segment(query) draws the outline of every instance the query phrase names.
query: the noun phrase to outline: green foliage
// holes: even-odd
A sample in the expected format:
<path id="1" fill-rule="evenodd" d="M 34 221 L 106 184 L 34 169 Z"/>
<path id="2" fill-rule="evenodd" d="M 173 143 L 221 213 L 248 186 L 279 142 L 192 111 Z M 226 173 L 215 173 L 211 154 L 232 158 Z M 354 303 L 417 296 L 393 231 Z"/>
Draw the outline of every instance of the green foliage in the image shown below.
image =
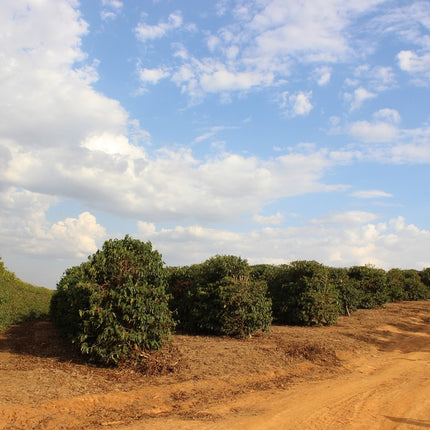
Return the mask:
<path id="1" fill-rule="evenodd" d="M 390 302 L 390 292 L 388 287 L 387 276 L 386 272 L 382 269 L 376 268 L 370 265 L 366 265 L 364 266 L 354 266 L 348 269 L 348 276 L 352 285 L 352 288 L 358 293 L 357 308 L 364 309 L 371 309 L 384 304 Z"/>
<path id="2" fill-rule="evenodd" d="M 174 325 L 168 303 L 166 275 L 161 256 L 157 251 L 153 250 L 150 242 L 145 243 L 127 236 L 121 240 L 114 239 L 105 242 L 102 249 L 89 257 L 89 261 L 67 270 L 58 284 L 56 293 L 51 304 L 51 315 L 59 327 L 90 360 L 107 364 L 116 364 L 124 359 L 136 358 L 145 350 L 160 349 L 168 338 Z"/>
<path id="3" fill-rule="evenodd" d="M 338 291 L 340 303 L 340 312 L 344 315 L 349 315 L 360 307 L 361 293 L 359 286 L 359 281 L 352 279 L 348 276 L 348 269 L 342 268 L 329 268 L 329 275 L 332 283 Z"/>
<path id="4" fill-rule="evenodd" d="M 426 268 L 419 272 L 421 280 L 426 287 L 430 288 L 430 268 Z"/>
<path id="5" fill-rule="evenodd" d="M 340 313 L 340 309 L 339 294 L 335 284 L 331 279 L 328 267 L 314 261 L 296 261 L 288 265 L 279 266 L 269 281 L 269 288 L 272 299 L 274 316 L 277 322 L 281 323 L 305 325 L 326 325 L 335 323 Z"/>
<path id="6" fill-rule="evenodd" d="M 430 298 L 430 288 L 424 284 L 420 272 L 416 270 L 410 270 L 392 269 L 388 271 L 387 276 L 391 301 L 414 300 L 420 300 Z"/>
<path id="7" fill-rule="evenodd" d="M 10 325 L 28 320 L 42 317 L 48 315 L 49 311 L 49 305 L 53 291 L 42 287 L 36 287 L 30 284 L 24 282 L 17 278 L 14 273 L 7 270 L 0 258 L 0 331 L 6 328 Z"/>
<path id="8" fill-rule="evenodd" d="M 170 292 L 173 298 L 171 304 L 178 321 L 179 326 L 183 329 L 192 332 L 243 337 L 251 335 L 260 329 L 268 330 L 271 322 L 271 303 L 267 295 L 267 284 L 263 281 L 254 281 L 249 279 L 249 267 L 247 261 L 235 256 L 214 256 L 201 264 L 178 268 L 171 268 L 169 278 Z"/>

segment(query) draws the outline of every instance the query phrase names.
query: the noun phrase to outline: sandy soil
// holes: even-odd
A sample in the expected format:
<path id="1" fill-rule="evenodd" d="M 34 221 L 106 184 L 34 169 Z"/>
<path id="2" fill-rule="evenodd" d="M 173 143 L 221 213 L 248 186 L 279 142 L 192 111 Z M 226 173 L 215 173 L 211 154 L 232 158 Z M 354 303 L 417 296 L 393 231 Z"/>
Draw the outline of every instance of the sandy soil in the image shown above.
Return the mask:
<path id="1" fill-rule="evenodd" d="M 171 349 L 153 360 L 152 370 L 164 360 L 168 364 L 163 375 L 144 375 L 136 369 L 111 369 L 99 368 L 83 363 L 60 338 L 49 321 L 40 321 L 13 326 L 0 334 L 0 429 L 114 429 L 118 430 L 161 429 L 417 429 L 430 428 L 430 301 L 389 304 L 385 309 L 355 312 L 351 317 L 341 318 L 336 326 L 321 328 L 273 327 L 271 333 L 263 333 L 246 340 L 196 336 L 175 335 Z"/>

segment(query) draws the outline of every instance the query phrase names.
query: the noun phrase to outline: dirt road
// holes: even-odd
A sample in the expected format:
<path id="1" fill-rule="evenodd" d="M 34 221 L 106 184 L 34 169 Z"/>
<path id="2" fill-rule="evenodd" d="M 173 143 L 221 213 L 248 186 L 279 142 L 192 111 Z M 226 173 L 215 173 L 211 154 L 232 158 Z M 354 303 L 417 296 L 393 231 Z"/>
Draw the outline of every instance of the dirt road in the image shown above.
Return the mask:
<path id="1" fill-rule="evenodd" d="M 128 369 L 101 369 L 82 363 L 59 338 L 49 321 L 41 321 L 13 327 L 0 335 L 0 429 L 97 429 L 104 428 L 120 430 L 159 429 L 416 429 L 430 428 L 430 301 L 391 304 L 385 309 L 357 312 L 348 318 L 341 318 L 336 326 L 320 328 L 273 327 L 272 332 L 245 340 L 177 335 L 174 340 L 174 349 L 168 360 L 175 372 L 154 376 L 146 376 Z"/>

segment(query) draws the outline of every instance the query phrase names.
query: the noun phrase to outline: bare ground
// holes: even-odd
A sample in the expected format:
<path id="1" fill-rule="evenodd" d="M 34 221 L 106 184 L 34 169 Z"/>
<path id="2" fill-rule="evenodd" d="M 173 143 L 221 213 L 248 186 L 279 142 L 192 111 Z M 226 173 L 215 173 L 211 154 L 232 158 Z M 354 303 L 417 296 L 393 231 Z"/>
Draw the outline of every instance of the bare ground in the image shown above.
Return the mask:
<path id="1" fill-rule="evenodd" d="M 152 358 L 149 373 L 165 369 L 163 374 L 144 375 L 137 369 L 126 368 L 118 369 L 100 368 L 83 363 L 60 338 L 51 323 L 45 320 L 16 325 L 0 333 L 0 429 L 113 429 L 118 430 L 161 429 L 419 429 L 430 428 L 430 301 L 394 303 L 376 310 L 355 312 L 351 317 L 341 317 L 336 326 L 315 328 L 273 326 L 271 333 L 262 333 L 245 340 L 197 336 L 175 335 L 171 349 Z"/>

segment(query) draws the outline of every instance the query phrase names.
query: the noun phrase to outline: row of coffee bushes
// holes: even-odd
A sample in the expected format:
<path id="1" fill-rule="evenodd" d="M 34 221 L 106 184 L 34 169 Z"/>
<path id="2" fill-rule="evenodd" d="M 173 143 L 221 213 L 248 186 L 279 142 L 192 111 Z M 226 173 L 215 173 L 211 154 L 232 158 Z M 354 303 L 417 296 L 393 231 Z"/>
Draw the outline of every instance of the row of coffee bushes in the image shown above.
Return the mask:
<path id="1" fill-rule="evenodd" d="M 340 314 L 347 315 L 358 309 L 370 309 L 390 302 L 406 300 L 418 300 L 430 298 L 430 267 L 421 271 L 411 270 L 392 269 L 388 271 L 370 266 L 354 266 L 350 268 L 335 268 L 326 266 L 314 261 L 296 261 L 286 265 L 275 266 L 267 265 L 261 265 L 251 266 L 251 278 L 257 280 L 263 280 L 267 282 L 273 305 L 273 316 L 277 323 L 308 325 L 325 325 L 335 323 Z"/>
<path id="2" fill-rule="evenodd" d="M 145 243 L 127 236 L 121 240 L 117 239 L 106 241 L 101 249 L 89 257 L 88 261 L 66 270 L 51 301 L 51 316 L 61 330 L 89 360 L 114 365 L 124 360 L 138 360 L 146 355 L 146 351 L 162 348 L 176 326 L 187 332 L 246 337 L 260 330 L 268 330 L 273 319 L 278 323 L 309 325 L 333 324 L 341 314 L 348 314 L 359 308 L 371 308 L 391 301 L 425 299 L 430 297 L 430 268 L 420 272 L 394 269 L 388 272 L 368 266 L 359 266 L 346 269 L 330 268 L 314 261 L 298 261 L 279 266 L 265 265 L 250 266 L 246 260 L 235 256 L 215 256 L 201 263 L 183 267 L 165 267 L 160 253 L 153 249 L 150 242 Z"/>
<path id="3" fill-rule="evenodd" d="M 22 281 L 13 273 L 7 270 L 0 258 L 0 331 L 11 325 L 31 319 L 39 318 L 48 315 L 50 302 L 53 291 L 42 287 L 37 287 Z"/>

